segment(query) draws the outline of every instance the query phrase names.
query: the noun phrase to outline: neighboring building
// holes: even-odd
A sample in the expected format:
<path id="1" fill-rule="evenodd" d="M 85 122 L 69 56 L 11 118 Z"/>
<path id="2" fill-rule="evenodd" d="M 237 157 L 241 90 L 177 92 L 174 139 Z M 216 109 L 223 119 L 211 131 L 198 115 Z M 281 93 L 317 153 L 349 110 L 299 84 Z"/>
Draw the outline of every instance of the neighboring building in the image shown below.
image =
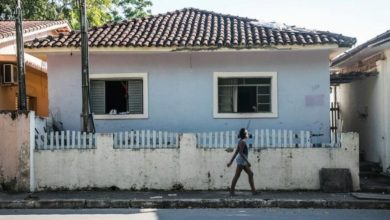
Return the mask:
<path id="1" fill-rule="evenodd" d="M 336 92 L 336 99 L 339 103 L 340 111 L 340 115 L 343 122 L 342 131 L 355 131 L 359 133 L 360 137 L 360 145 L 365 160 L 380 163 L 384 172 L 390 172 L 390 29 L 368 41 L 344 53 L 333 59 L 331 64 L 333 73 L 332 81 L 335 86 Z"/>
<path id="2" fill-rule="evenodd" d="M 16 61 L 15 21 L 0 21 L 0 110 L 16 110 L 17 108 L 18 85 Z M 34 57 L 25 53 L 25 62 L 27 102 L 28 109 L 36 111 L 38 116 L 48 116 L 48 101 L 47 78 L 47 68 L 45 60 Z M 60 33 L 71 31 L 66 21 L 23 21 L 24 40 L 26 41 L 51 35 L 57 35 Z"/>
<path id="3" fill-rule="evenodd" d="M 344 48 L 350 48 L 356 39 L 328 32 L 310 30 L 271 23 L 260 23 L 252 19 L 189 8 L 164 14 L 94 27 L 89 30 L 90 56 L 91 103 L 94 114 L 97 131 L 102 132 L 136 129 L 158 129 L 183 132 L 236 130 L 242 127 L 246 127 L 250 120 L 250 128 L 283 128 L 309 130 L 315 133 L 323 134 L 322 141 L 329 141 L 329 59 Z M 63 124 L 65 129 L 80 129 L 81 97 L 80 32 L 72 32 L 68 34 L 38 39 L 26 43 L 26 51 L 39 57 L 46 56 L 48 61 L 49 109 Z"/>

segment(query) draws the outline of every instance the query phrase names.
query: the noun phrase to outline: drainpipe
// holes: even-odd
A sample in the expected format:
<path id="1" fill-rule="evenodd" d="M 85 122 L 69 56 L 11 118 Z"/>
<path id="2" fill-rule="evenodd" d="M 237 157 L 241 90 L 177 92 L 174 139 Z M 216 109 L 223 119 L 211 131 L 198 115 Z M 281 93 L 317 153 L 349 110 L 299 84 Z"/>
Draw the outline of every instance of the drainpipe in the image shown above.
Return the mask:
<path id="1" fill-rule="evenodd" d="M 26 111 L 27 109 L 26 91 L 25 76 L 24 50 L 23 34 L 22 11 L 21 7 L 20 0 L 17 0 L 15 15 L 15 24 L 16 34 L 17 56 L 17 60 L 18 82 L 18 110 Z"/>
<path id="2" fill-rule="evenodd" d="M 386 171 L 389 165 L 388 150 L 388 138 L 390 137 L 388 133 L 388 126 L 389 118 L 388 120 L 389 115 L 388 113 L 389 109 L 387 107 L 389 106 L 388 97 L 389 99 L 388 92 L 389 94 L 388 85 L 387 86 L 389 80 L 390 81 L 389 77 L 387 76 L 386 69 L 386 64 L 387 60 L 381 60 L 376 63 L 379 73 L 379 79 L 381 84 L 380 87 L 381 102 L 380 103 L 381 119 L 380 117 L 381 125 L 380 124 L 381 130 L 380 134 L 381 138 L 381 148 L 382 152 L 380 152 L 380 158 L 383 172 L 387 172 Z"/>
<path id="3" fill-rule="evenodd" d="M 390 172 L 390 140 L 390 124 L 389 126 L 390 121 L 389 116 L 390 118 L 390 104 L 389 100 L 390 96 L 390 91 L 389 87 L 390 83 L 390 75 L 389 77 L 390 69 L 390 50 L 386 50 L 385 53 L 386 59 L 382 61 L 381 70 L 384 78 L 383 82 L 384 86 L 383 85 L 384 90 L 383 92 L 384 100 L 383 98 L 384 104 L 384 110 L 383 108 L 384 114 L 384 147 L 385 161 L 383 169 L 383 172 L 387 172 L 386 173 Z"/>

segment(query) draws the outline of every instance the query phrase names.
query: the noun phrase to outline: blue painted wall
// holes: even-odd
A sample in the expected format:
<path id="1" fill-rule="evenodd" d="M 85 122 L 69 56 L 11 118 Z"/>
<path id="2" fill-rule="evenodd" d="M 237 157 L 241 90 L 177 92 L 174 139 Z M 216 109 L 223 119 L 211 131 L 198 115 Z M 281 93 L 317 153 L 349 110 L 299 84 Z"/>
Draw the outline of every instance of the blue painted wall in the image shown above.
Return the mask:
<path id="1" fill-rule="evenodd" d="M 310 51 L 273 51 L 251 52 L 186 52 L 153 54 L 139 53 L 95 54 L 90 55 L 91 74 L 98 73 L 118 73 L 147 72 L 149 83 L 149 119 L 111 120 L 96 120 L 96 126 L 98 132 L 119 131 L 134 129 L 152 129 L 185 132 L 237 130 L 247 125 L 249 119 L 213 119 L 213 72 L 278 72 L 278 118 L 266 118 L 252 119 L 250 129 L 259 128 L 275 128 L 302 129 L 324 134 L 324 141 L 328 140 L 329 132 L 329 74 L 328 59 L 329 51 L 321 50 Z M 49 107 L 51 112 L 62 120 L 66 129 L 80 129 L 81 93 L 80 55 L 67 53 L 48 56 L 49 80 Z M 312 98 L 317 99 L 317 103 L 310 105 Z M 323 98 L 318 104 L 318 96 Z"/>

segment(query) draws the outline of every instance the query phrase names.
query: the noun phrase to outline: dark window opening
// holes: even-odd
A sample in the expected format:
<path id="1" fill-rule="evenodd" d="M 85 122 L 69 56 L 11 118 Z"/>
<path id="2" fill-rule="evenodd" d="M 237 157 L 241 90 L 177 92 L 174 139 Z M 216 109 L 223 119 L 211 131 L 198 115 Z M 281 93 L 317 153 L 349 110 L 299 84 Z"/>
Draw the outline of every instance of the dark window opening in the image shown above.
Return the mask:
<path id="1" fill-rule="evenodd" d="M 127 112 L 127 81 L 106 81 L 105 85 L 106 93 L 106 112 L 104 113 L 110 113 L 110 111 L 114 111 L 117 113 L 123 112 Z"/>
<path id="2" fill-rule="evenodd" d="M 130 79 L 128 80 L 91 80 L 91 107 L 93 113 L 98 115 L 105 114 L 115 115 L 118 114 L 124 115 L 127 114 L 143 114 L 143 79 Z"/>
<path id="3" fill-rule="evenodd" d="M 238 87 L 238 101 L 237 112 L 243 113 L 256 112 L 257 105 L 256 98 L 256 87 L 252 86 L 249 86 L 245 87 Z"/>
<path id="4" fill-rule="evenodd" d="M 10 73 L 11 73 L 12 70 L 10 65 L 4 65 L 4 82 L 11 82 L 12 77 Z"/>

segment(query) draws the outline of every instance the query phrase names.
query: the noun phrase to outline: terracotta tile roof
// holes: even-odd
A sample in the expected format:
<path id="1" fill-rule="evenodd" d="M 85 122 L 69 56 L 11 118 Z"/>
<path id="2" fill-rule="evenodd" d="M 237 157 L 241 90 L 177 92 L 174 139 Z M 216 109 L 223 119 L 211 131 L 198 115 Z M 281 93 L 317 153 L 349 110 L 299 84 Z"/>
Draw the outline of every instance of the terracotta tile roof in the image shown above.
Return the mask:
<path id="1" fill-rule="evenodd" d="M 30 20 L 32 21 L 23 21 L 23 25 L 24 33 L 27 33 L 36 31 L 44 29 L 55 25 L 59 25 L 63 24 L 64 26 L 68 26 L 66 21 L 62 20 L 52 21 L 34 21 Z M 15 21 L 8 20 L 10 21 L 0 21 L 0 39 L 8 38 L 9 37 L 13 37 L 15 34 Z"/>
<path id="2" fill-rule="evenodd" d="M 189 48 L 200 47 L 217 48 L 221 47 L 230 48 L 252 48 L 267 47 L 281 45 L 307 45 L 336 44 L 341 47 L 350 47 L 356 42 L 355 38 L 346 37 L 339 34 L 334 33 L 296 28 L 292 26 L 286 26 L 282 28 L 276 28 L 272 26 L 259 23 L 254 19 L 216 13 L 208 11 L 190 8 L 184 9 L 148 17 L 115 23 L 108 24 L 98 27 L 94 27 L 89 30 L 89 47 L 170 47 Z M 51 36 L 43 39 L 37 39 L 26 43 L 26 47 L 31 48 L 54 47 L 76 47 L 80 46 L 80 32 L 70 32 L 69 34 L 61 35 L 55 37 Z"/>
<path id="3" fill-rule="evenodd" d="M 377 47 L 386 43 L 390 42 L 390 30 L 388 30 L 383 33 L 369 40 L 364 43 L 353 48 L 345 52 L 334 58 L 331 62 L 331 66 L 335 66 L 351 58 L 357 54 L 364 51 L 369 48 L 376 47 Z"/>

